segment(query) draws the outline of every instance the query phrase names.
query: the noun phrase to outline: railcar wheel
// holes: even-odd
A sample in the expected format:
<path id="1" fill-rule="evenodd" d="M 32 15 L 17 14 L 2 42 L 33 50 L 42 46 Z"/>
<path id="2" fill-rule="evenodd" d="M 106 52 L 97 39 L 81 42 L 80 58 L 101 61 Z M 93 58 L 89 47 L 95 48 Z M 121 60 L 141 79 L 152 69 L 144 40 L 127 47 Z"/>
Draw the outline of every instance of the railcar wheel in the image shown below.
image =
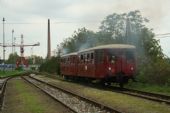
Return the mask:
<path id="1" fill-rule="evenodd" d="M 119 83 L 120 88 L 123 88 L 124 86 L 124 84 L 123 83 Z"/>
<path id="2" fill-rule="evenodd" d="M 119 84 L 120 88 L 123 88 L 124 84 L 124 78 L 122 73 L 120 73 L 117 77 L 117 81 Z"/>

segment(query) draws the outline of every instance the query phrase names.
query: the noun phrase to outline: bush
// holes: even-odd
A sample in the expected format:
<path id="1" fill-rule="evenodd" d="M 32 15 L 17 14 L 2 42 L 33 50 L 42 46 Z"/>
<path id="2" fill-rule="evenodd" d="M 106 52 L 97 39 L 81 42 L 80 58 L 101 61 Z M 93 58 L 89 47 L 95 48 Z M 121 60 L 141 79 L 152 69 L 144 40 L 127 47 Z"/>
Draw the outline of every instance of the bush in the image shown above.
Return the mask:
<path id="1" fill-rule="evenodd" d="M 41 64 L 39 69 L 41 73 L 42 72 L 55 73 L 60 74 L 60 64 L 59 60 L 60 62 L 60 57 L 53 57 L 49 60 L 45 60 L 47 61 L 45 62 L 42 64 Z"/>
<path id="2" fill-rule="evenodd" d="M 170 85 L 170 64 L 163 59 L 159 59 L 159 60 L 154 61 L 156 62 L 152 62 L 145 64 L 142 65 L 139 70 L 140 70 L 138 75 L 137 78 L 140 82 L 152 84 L 163 85 Z"/>

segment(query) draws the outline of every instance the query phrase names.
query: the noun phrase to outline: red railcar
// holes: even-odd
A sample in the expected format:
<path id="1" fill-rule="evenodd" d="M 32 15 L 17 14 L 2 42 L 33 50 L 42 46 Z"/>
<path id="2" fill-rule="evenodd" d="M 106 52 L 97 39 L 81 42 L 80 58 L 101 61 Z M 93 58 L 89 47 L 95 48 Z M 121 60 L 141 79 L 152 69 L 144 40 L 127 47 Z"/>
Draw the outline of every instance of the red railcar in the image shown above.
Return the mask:
<path id="1" fill-rule="evenodd" d="M 61 70 L 61 74 L 67 76 L 73 76 L 77 75 L 77 66 L 78 58 L 77 53 L 71 53 L 69 54 L 68 54 L 61 56 L 61 61 L 60 66 Z"/>
<path id="2" fill-rule="evenodd" d="M 64 61 L 61 66 L 64 65 L 68 68 L 61 68 L 61 72 L 63 75 L 72 76 L 77 76 L 83 78 L 98 79 L 102 81 L 104 83 L 110 84 L 112 82 L 116 82 L 120 83 L 121 87 L 124 83 L 128 82 L 128 79 L 133 78 L 136 69 L 135 46 L 131 45 L 123 44 L 110 44 L 112 45 L 107 45 L 99 46 L 88 49 L 86 49 L 82 51 L 80 51 L 75 54 L 74 53 L 75 60 L 73 64 L 71 65 L 67 59 L 66 62 L 68 62 L 64 64 Z M 62 59 L 72 58 L 74 56 L 71 54 L 69 54 L 65 56 L 62 56 Z"/>

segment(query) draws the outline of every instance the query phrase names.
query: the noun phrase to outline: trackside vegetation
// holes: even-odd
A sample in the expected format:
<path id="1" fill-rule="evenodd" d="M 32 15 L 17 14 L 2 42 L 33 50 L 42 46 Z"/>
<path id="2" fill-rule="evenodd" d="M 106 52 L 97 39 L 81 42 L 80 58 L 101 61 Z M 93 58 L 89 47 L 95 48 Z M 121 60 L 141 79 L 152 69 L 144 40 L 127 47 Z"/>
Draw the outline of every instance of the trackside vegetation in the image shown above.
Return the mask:
<path id="1" fill-rule="evenodd" d="M 142 16 L 140 12 L 141 11 L 136 10 L 135 11 L 131 11 L 127 13 L 118 14 L 116 13 L 111 14 L 104 18 L 104 19 L 99 27 L 99 31 L 95 32 L 87 29 L 85 28 L 81 28 L 75 31 L 73 35 L 66 39 L 62 42 L 58 51 L 59 51 L 63 54 L 74 52 L 84 49 L 100 45 L 109 44 L 130 44 L 135 45 L 137 50 L 136 52 L 137 60 L 136 58 L 137 63 L 136 82 L 132 83 L 131 81 L 128 85 L 130 87 L 141 88 L 145 86 L 143 90 L 147 89 L 146 86 L 150 87 L 149 89 L 152 89 L 152 87 L 156 87 L 154 89 L 162 91 L 160 88 L 166 88 L 169 92 L 170 80 L 170 60 L 167 56 L 163 54 L 161 46 L 159 44 L 159 40 L 155 39 L 155 34 L 152 29 L 148 28 L 145 24 L 149 22 L 149 20 Z M 60 59 L 59 54 L 58 57 L 51 58 L 51 60 L 48 60 L 40 66 L 40 71 L 41 71 L 60 74 L 59 63 Z M 148 90 L 151 91 L 153 90 Z"/>
<path id="2" fill-rule="evenodd" d="M 33 86 L 32 86 L 25 81 L 18 77 L 18 78 L 11 79 L 8 83 L 7 88 L 5 94 L 5 103 L 6 103 L 5 107 L 4 107 L 2 112 L 5 113 L 56 113 L 56 111 L 59 113 L 69 112 L 66 110 L 65 110 L 66 108 L 59 104 L 55 101 L 43 93 L 38 89 Z"/>
<path id="3" fill-rule="evenodd" d="M 50 60 L 46 59 L 46 61 L 42 64 L 41 65 L 39 69 L 41 72 L 46 72 L 56 74 L 58 74 L 59 76 L 60 72 L 60 57 L 58 56 L 56 57 L 52 57 Z"/>
<path id="4" fill-rule="evenodd" d="M 4 71 L 1 70 L 0 73 L 0 79 L 2 77 L 13 76 L 25 73 L 25 71 L 20 71 L 16 70 L 10 71 L 12 70 L 6 71 L 8 70 Z"/>

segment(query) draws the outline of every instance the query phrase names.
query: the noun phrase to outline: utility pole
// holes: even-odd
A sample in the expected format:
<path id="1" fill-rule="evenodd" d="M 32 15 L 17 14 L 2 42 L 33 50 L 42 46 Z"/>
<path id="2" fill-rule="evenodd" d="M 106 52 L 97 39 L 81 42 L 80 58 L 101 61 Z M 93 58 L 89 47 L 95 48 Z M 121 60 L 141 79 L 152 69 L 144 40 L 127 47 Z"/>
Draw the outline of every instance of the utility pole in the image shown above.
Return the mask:
<path id="1" fill-rule="evenodd" d="M 11 42 L 12 48 L 12 54 L 14 54 L 14 36 L 13 38 L 14 34 L 13 36 L 14 32 L 14 28 L 12 31 L 12 44 Z"/>
<path id="2" fill-rule="evenodd" d="M 11 42 L 12 48 L 12 53 L 14 64 L 12 62 L 12 70 L 14 70 L 15 59 L 14 56 L 14 44 L 13 40 L 14 36 L 13 38 L 14 30 L 13 28 L 12 33 L 12 44 Z"/>
<path id="3" fill-rule="evenodd" d="M 16 39 L 18 37 L 14 37 L 14 41 L 13 44 L 14 42 L 13 48 L 14 46 L 13 50 L 14 48 L 14 52 L 15 54 L 15 49 L 16 43 L 15 45 Z M 19 36 L 19 38 L 20 38 L 20 37 Z"/>
<path id="4" fill-rule="evenodd" d="M 130 21 L 128 17 L 126 20 L 126 30 L 125 39 L 126 37 L 125 42 L 127 44 L 131 44 L 131 40 L 132 42 L 131 37 L 131 30 Z"/>
<path id="5" fill-rule="evenodd" d="M 5 18 L 3 18 L 3 72 L 5 72 L 5 28 L 4 24 L 5 22 Z"/>

